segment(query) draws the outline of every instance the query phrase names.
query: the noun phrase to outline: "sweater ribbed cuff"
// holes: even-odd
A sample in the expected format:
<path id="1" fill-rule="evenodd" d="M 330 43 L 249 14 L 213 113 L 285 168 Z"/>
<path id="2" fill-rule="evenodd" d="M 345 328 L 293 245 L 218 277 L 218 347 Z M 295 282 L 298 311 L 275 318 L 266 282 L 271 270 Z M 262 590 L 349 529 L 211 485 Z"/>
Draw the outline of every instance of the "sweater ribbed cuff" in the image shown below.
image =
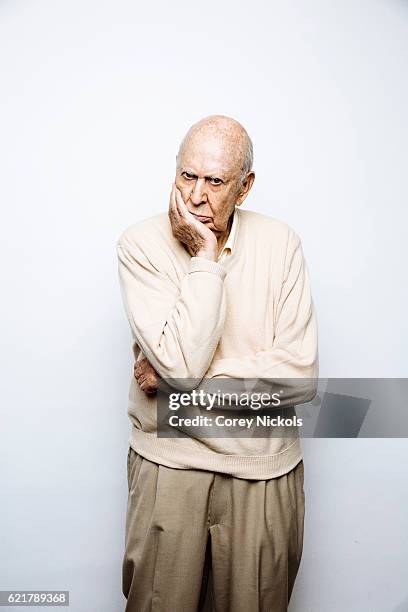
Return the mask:
<path id="1" fill-rule="evenodd" d="M 192 256 L 191 258 L 188 273 L 197 272 L 209 272 L 218 275 L 224 281 L 227 271 L 220 263 L 201 257 Z"/>

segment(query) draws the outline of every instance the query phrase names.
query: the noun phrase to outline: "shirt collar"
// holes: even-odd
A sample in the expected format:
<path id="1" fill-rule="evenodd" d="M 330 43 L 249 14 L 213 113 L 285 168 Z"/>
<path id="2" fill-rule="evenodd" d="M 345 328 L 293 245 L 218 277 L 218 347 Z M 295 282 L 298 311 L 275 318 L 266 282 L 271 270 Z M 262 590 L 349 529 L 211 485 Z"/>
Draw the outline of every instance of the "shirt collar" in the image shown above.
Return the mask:
<path id="1" fill-rule="evenodd" d="M 235 245 L 238 223 L 238 219 L 239 215 L 238 211 L 238 207 L 235 207 L 233 214 L 233 219 L 232 224 L 228 238 L 218 258 L 221 259 L 229 250 L 230 255 L 233 251 Z"/>

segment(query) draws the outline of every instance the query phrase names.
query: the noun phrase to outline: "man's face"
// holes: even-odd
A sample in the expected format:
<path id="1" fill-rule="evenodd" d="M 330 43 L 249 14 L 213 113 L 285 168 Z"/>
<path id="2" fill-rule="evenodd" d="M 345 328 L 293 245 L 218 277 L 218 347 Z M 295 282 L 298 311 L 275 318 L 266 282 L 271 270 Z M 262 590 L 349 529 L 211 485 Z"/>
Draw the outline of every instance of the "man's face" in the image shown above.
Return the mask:
<path id="1" fill-rule="evenodd" d="M 235 205 L 239 205 L 244 198 L 239 197 L 240 164 L 231 150 L 221 139 L 211 138 L 200 138 L 192 140 L 185 145 L 178 158 L 175 182 L 189 211 L 193 214 L 203 216 L 199 220 L 207 226 L 215 235 L 219 235 L 226 231 L 229 218 L 234 209 Z"/>

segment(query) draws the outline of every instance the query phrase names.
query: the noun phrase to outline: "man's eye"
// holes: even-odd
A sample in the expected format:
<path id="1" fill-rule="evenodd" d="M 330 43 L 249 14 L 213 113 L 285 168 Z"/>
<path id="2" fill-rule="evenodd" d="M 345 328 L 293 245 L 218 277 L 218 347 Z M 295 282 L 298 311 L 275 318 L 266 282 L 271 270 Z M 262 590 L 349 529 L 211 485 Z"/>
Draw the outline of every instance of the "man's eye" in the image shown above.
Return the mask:
<path id="1" fill-rule="evenodd" d="M 192 176 L 191 174 L 187 172 L 184 172 L 182 173 L 183 175 L 187 180 L 191 180 L 193 178 L 193 174 Z"/>
<path id="2" fill-rule="evenodd" d="M 221 184 L 223 182 L 220 179 L 216 178 L 212 178 L 211 180 L 212 184 L 217 185 Z"/>

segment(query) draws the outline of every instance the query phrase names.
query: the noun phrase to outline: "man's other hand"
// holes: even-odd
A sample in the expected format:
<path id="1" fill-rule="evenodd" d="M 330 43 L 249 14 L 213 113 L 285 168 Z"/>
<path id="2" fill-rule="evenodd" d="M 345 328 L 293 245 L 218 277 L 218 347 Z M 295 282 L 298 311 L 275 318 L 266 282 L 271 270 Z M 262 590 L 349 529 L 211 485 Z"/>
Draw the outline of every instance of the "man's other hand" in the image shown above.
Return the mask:
<path id="1" fill-rule="evenodd" d="M 141 390 L 145 392 L 148 395 L 154 395 L 159 387 L 160 379 L 158 374 L 150 363 L 146 357 L 141 360 L 136 362 L 134 366 L 134 375 L 139 385 Z"/>

